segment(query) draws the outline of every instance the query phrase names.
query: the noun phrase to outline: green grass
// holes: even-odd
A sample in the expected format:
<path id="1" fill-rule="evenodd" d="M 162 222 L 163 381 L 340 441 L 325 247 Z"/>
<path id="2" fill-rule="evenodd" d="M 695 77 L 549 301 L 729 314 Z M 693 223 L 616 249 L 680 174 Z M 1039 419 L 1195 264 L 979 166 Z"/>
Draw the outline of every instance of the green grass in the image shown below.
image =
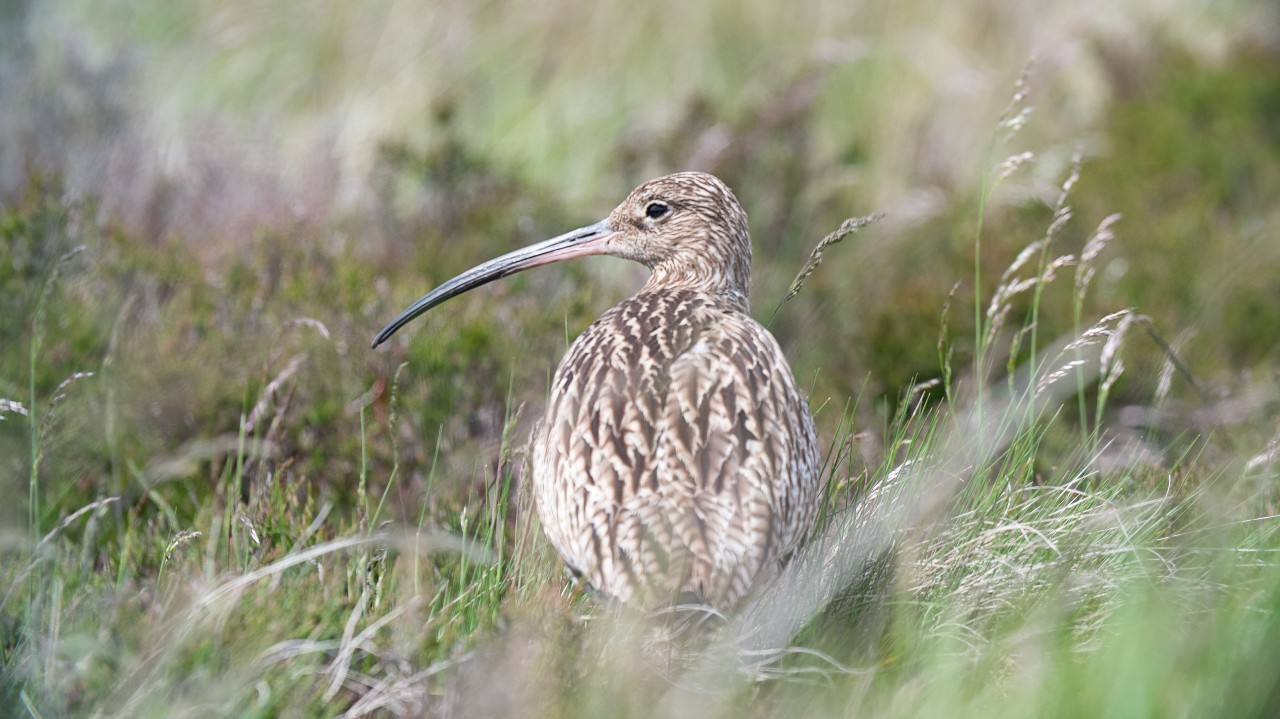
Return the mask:
<path id="1" fill-rule="evenodd" d="M 1275 12 L 1263 3 L 1168 11 L 1136 3 L 1082 19 L 1057 6 L 1033 17 L 1009 4 L 779 9 L 763 2 L 647 7 L 564 5 L 557 10 L 408 3 L 323 8 L 311 19 L 218 3 L 139 3 L 128 14 L 71 0 L 0 10 L 1 102 L 0 146 L 25 148 L 20 162 L 0 159 L 0 487 L 11 500 L 0 505 L 0 709 L 3 716 L 1210 716 L 1271 717 L 1280 712 L 1280 441 L 1277 405 L 1280 154 Z M 769 593 L 697 636 L 603 603 L 568 580 L 532 513 L 523 447 L 566 341 L 638 282 L 622 263 L 583 262 L 510 278 L 432 312 L 380 351 L 367 350 L 373 331 L 429 286 L 498 253 L 598 218 L 638 179 L 695 163 L 731 184 L 752 216 L 756 313 L 781 340 L 814 407 L 825 448 L 826 503 L 812 542 Z M 804 253 L 847 216 L 886 215 L 823 252 L 816 270 Z M 1014 88 L 1032 43 L 1042 52 Z M 799 268 L 804 289 L 780 305 Z"/>

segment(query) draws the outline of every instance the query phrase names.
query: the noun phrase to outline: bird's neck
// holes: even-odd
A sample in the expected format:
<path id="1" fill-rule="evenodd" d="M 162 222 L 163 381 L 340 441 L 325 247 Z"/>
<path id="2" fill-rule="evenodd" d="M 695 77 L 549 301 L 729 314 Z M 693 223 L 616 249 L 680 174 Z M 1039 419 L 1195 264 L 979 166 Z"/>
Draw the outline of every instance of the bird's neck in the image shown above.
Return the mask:
<path id="1" fill-rule="evenodd" d="M 748 293 L 749 277 L 745 268 L 733 268 L 728 271 L 693 262 L 655 264 L 648 279 L 638 294 L 662 292 L 689 292 L 712 297 L 718 304 L 735 311 L 749 313 Z"/>

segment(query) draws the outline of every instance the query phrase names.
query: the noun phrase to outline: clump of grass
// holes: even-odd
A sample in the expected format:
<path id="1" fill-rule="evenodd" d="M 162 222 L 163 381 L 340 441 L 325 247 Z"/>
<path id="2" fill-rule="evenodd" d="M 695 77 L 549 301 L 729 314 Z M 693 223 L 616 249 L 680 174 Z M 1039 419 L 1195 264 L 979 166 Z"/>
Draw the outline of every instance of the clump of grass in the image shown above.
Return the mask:
<path id="1" fill-rule="evenodd" d="M 54 263 L 36 301 L 31 327 L 31 340 L 28 353 L 28 408 L 25 413 L 29 430 L 28 527 L 33 536 L 40 535 L 42 522 L 40 496 L 40 467 L 43 454 L 43 434 L 48 426 L 37 410 L 39 404 L 36 390 L 37 370 L 46 330 L 47 312 L 50 295 L 55 287 L 66 264 L 84 250 L 84 246 L 78 246 L 59 257 Z M 49 411 L 52 416 L 53 407 L 63 398 L 62 391 L 70 384 L 92 373 L 76 372 L 59 384 L 50 402 Z"/>

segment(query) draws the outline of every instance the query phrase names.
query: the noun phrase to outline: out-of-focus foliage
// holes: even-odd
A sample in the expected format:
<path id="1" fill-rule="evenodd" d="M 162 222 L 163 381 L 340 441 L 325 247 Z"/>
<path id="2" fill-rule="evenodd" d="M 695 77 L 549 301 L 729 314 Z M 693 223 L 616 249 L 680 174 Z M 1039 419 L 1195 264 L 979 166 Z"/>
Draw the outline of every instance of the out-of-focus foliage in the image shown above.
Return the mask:
<path id="1" fill-rule="evenodd" d="M 489 257 L 600 218 L 639 180 L 681 168 L 715 171 L 733 187 L 752 218 L 755 315 L 767 319 L 814 243 L 850 215 L 887 214 L 837 247 L 772 322 L 831 443 L 831 522 L 856 514 L 905 467 L 936 462 L 948 449 L 932 429 L 979 398 L 972 365 L 980 353 L 995 391 L 1037 351 L 1125 308 L 1098 332 L 1115 341 L 1110 375 L 1084 380 L 1067 404 L 1025 426 L 954 495 L 944 523 L 879 558 L 721 710 L 808 714 L 1221 714 L 1233 695 L 1246 715 L 1268 716 L 1274 636 L 1280 308 L 1280 12 L 1269 3 L 1138 2 L 1085 7 L 1059 3 L 872 4 L 395 2 L 280 4 L 20 0 L 0 5 L 0 487 L 0 702 L 49 715 L 162 715 L 171 704 L 261 715 L 479 713 L 517 706 L 547 715 L 650 712 L 662 680 L 634 681 L 608 650 L 613 623 L 580 621 L 599 605 L 566 589 L 518 481 L 524 439 L 541 411 L 549 374 L 569 341 L 607 306 L 637 288 L 644 269 L 607 259 L 556 266 L 498 282 L 424 316 L 378 352 L 367 349 L 373 332 L 426 289 Z M 991 296 L 1063 257 L 1052 278 L 1009 296 L 996 331 L 986 314 Z M 1089 262 L 1089 287 L 1077 285 L 1080 257 L 1102 223 L 1115 234 Z M 1049 236 L 1017 272 L 1003 274 L 1027 245 Z"/>

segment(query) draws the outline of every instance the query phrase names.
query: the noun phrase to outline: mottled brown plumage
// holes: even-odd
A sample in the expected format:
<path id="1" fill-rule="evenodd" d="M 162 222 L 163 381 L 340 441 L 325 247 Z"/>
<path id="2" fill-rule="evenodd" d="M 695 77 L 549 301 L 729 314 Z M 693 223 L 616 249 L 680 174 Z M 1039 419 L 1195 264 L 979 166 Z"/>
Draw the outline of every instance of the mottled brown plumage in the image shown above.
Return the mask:
<path id="1" fill-rule="evenodd" d="M 750 244 L 745 213 L 728 187 L 710 174 L 679 173 L 643 183 L 602 222 L 493 260 L 453 279 L 417 302 L 381 332 L 375 346 L 417 315 L 455 295 L 507 274 L 561 259 L 592 254 L 608 254 L 638 261 L 651 269 L 650 278 L 637 294 L 607 311 L 574 342 L 554 375 L 546 413 L 532 437 L 532 476 L 537 506 L 546 534 L 567 564 L 601 592 L 645 607 L 665 604 L 690 593 L 722 609 L 731 608 L 769 579 L 806 537 L 813 523 L 820 497 L 817 439 L 808 406 L 775 339 L 748 315 Z"/>

